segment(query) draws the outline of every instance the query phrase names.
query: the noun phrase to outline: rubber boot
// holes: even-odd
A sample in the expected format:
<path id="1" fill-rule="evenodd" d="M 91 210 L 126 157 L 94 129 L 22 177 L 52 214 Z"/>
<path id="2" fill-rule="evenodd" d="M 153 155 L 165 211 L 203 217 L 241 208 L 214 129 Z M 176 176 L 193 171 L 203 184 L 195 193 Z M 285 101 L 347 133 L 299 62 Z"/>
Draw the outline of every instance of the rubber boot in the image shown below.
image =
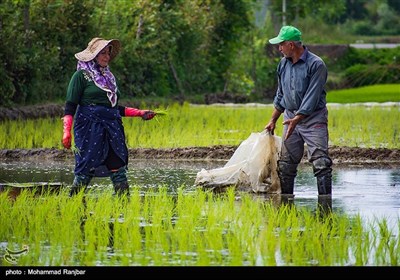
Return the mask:
<path id="1" fill-rule="evenodd" d="M 332 191 L 332 176 L 329 174 L 325 174 L 327 175 L 319 176 L 317 178 L 318 194 L 321 195 L 331 195 Z"/>
<path id="2" fill-rule="evenodd" d="M 322 218 L 326 217 L 328 214 L 332 213 L 332 196 L 330 195 L 319 195 L 318 198 L 318 205 L 317 205 L 319 216 Z"/>
<path id="3" fill-rule="evenodd" d="M 113 172 L 110 176 L 110 178 L 113 184 L 114 188 L 114 194 L 112 195 L 116 195 L 120 196 L 124 194 L 129 195 L 129 185 L 127 180 L 126 171 L 126 166 L 124 166 Z"/>
<path id="4" fill-rule="evenodd" d="M 294 184 L 295 178 L 293 177 L 282 177 L 281 179 L 280 177 L 281 193 L 283 195 L 293 195 L 294 189 Z"/>
<path id="5" fill-rule="evenodd" d="M 297 174 L 297 164 L 288 163 L 283 161 L 278 161 L 278 174 L 280 182 L 281 188 L 281 194 L 284 194 L 293 195 L 294 189 L 294 184 L 295 178 Z"/>
<path id="6" fill-rule="evenodd" d="M 281 206 L 288 205 L 290 207 L 294 206 L 294 195 L 292 194 L 281 194 L 281 201 L 280 199 Z"/>
<path id="7" fill-rule="evenodd" d="M 69 197 L 71 197 L 79 193 L 83 186 L 77 186 L 73 185 L 70 190 L 69 195 Z"/>
<path id="8" fill-rule="evenodd" d="M 320 195 L 331 195 L 332 189 L 332 162 L 330 158 L 326 157 L 320 157 L 312 162 L 314 175 L 317 179 L 318 193 Z"/>
<path id="9" fill-rule="evenodd" d="M 82 175 L 75 175 L 73 183 L 70 190 L 69 195 L 71 197 L 79 193 L 82 189 L 86 189 L 86 188 L 89 184 L 93 176 L 85 175 L 80 174 Z"/>
<path id="10" fill-rule="evenodd" d="M 129 185 L 127 181 L 122 182 L 116 183 L 114 185 L 114 196 L 116 195 L 120 197 L 124 195 L 129 195 Z"/>

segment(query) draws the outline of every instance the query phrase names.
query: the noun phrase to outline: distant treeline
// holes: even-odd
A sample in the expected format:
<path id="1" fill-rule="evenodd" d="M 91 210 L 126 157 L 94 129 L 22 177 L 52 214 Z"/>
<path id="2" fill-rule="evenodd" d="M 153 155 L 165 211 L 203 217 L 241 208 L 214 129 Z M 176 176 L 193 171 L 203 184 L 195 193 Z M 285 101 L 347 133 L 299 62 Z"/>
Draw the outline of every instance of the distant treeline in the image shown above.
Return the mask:
<path id="1" fill-rule="evenodd" d="M 23 105 L 63 101 L 69 80 L 76 67 L 75 53 L 84 49 L 92 37 L 117 38 L 122 42 L 122 52 L 110 66 L 118 79 L 125 99 L 166 98 L 183 101 L 209 94 L 230 93 L 242 95 L 247 101 L 271 97 L 275 83 L 275 69 L 279 57 L 272 58 L 265 55 L 265 46 L 268 38 L 276 34 L 282 24 L 281 1 L 241 0 L 142 0 L 138 1 L 120 0 L 111 1 L 101 0 L 3 0 L 0 4 L 0 90 L 2 97 L 1 106 L 8 107 Z M 356 13 L 351 8 L 354 3 L 373 3 L 368 0 L 347 1 L 343 0 L 330 1 L 298 0 L 288 2 L 286 19 L 288 24 L 294 24 L 309 31 L 308 26 L 321 26 L 322 37 L 304 34 L 305 39 L 326 40 L 325 36 L 336 32 L 324 32 L 323 26 L 343 24 L 347 15 Z M 383 9 L 376 19 L 382 19 L 382 12 L 400 14 L 394 1 L 382 1 L 390 11 Z M 398 72 L 398 58 L 394 59 L 390 63 Z M 398 31 L 400 25 L 393 23 L 389 26 Z M 351 71 L 368 71 L 361 66 Z M 359 20 L 366 20 L 367 14 Z M 356 15 L 363 14 L 358 9 Z"/>

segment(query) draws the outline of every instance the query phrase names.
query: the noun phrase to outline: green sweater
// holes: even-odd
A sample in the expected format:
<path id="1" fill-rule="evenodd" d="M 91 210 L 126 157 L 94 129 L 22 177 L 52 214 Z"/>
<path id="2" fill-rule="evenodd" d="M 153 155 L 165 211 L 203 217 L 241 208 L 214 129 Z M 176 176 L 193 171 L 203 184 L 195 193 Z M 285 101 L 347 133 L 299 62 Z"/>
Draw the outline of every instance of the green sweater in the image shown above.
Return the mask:
<path id="1" fill-rule="evenodd" d="M 107 96 L 107 92 L 96 86 L 93 80 L 91 80 L 90 76 L 86 74 L 85 70 L 79 70 L 74 73 L 69 83 L 67 91 L 66 101 L 76 104 L 83 105 L 88 105 L 93 104 L 106 106 L 111 108 L 111 104 Z M 117 89 L 117 95 L 119 99 L 120 93 Z"/>

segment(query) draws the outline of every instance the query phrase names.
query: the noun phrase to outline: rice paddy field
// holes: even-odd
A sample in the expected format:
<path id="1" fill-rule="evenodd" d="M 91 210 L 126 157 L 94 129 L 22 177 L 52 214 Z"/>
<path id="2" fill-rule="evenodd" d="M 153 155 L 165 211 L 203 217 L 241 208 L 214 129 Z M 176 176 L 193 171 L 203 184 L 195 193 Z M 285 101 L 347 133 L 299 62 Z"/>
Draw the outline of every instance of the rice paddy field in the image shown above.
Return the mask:
<path id="1" fill-rule="evenodd" d="M 39 197 L 28 191 L 23 191 L 15 201 L 7 199 L 7 192 L 0 193 L 1 221 L 0 235 L 2 247 L 6 246 L 1 265 L 32 266 L 303 266 L 399 266 L 400 260 L 398 229 L 390 229 L 385 220 L 377 220 L 366 224 L 359 216 L 346 216 L 322 210 L 311 211 L 306 208 L 296 208 L 287 203 L 277 207 L 272 203 L 256 199 L 248 194 L 242 194 L 240 201 L 232 188 L 223 194 L 196 190 L 188 194 L 181 187 L 174 196 L 170 194 L 162 186 L 143 195 L 134 187 L 130 197 L 113 197 L 111 192 L 86 194 L 80 194 L 72 198 L 62 191 L 57 194 L 43 194 Z"/>
<path id="2" fill-rule="evenodd" d="M 70 198 L 65 188 L 56 193 L 45 192 L 39 193 L 26 190 L 15 196 L 8 190 L 0 192 L 0 266 L 26 267 L 31 266 L 96 266 L 130 267 L 157 266 L 263 266 L 268 267 L 275 266 L 400 266 L 400 216 L 395 227 L 390 227 L 385 218 L 365 221 L 361 216 L 333 212 L 323 208 L 311 209 L 257 198 L 248 193 L 238 193 L 231 189 L 221 194 L 199 189 L 189 190 L 184 184 L 173 195 L 167 191 L 167 186 L 161 185 L 146 192 L 139 191 L 139 186 L 131 186 L 130 197 L 114 197 L 111 190 L 82 193 Z M 270 104 L 225 105 L 207 106 L 185 104 L 156 109 L 164 112 L 151 121 L 143 121 L 139 118 L 123 118 L 129 148 L 142 147 L 161 148 L 220 145 L 238 145 L 253 132 L 262 131 L 271 116 L 272 108 Z M 330 144 L 340 146 L 400 149 L 400 109 L 398 101 L 378 103 L 360 103 L 344 104 L 340 93 L 329 105 Z M 2 149 L 61 148 L 62 120 L 57 117 L 31 120 L 8 120 L 0 123 L 0 145 Z M 281 135 L 282 127 L 278 126 L 275 134 Z"/>
<path id="3" fill-rule="evenodd" d="M 207 106 L 186 104 L 182 105 L 175 104 L 162 109 L 165 114 L 159 115 L 150 121 L 143 121 L 139 118 L 123 118 L 128 148 L 135 148 L 141 147 L 152 148 L 197 147 L 219 145 L 238 145 L 253 132 L 261 132 L 269 120 L 272 112 L 272 105 L 258 104 L 235 105 L 227 104 L 212 106 Z M 330 145 L 356 147 L 381 148 L 400 148 L 400 108 L 399 103 L 368 104 L 347 104 L 333 103 L 328 106 L 329 112 L 329 119 Z M 43 119 L 7 120 L 0 123 L 0 145 L 1 149 L 34 148 L 53 148 L 62 149 L 61 141 L 62 135 L 62 120 L 58 118 L 41 118 Z M 277 124 L 276 134 L 281 135 L 283 127 L 278 124 L 282 121 L 282 116 Z"/>

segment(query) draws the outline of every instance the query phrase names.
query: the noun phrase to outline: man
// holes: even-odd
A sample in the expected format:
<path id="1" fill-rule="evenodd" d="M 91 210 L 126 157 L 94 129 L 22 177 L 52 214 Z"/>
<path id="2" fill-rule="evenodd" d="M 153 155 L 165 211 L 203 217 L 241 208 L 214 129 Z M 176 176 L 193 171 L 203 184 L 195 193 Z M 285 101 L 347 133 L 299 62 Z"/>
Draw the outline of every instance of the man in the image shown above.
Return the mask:
<path id="1" fill-rule="evenodd" d="M 281 194 L 293 195 L 295 178 L 297 174 L 297 169 L 304 153 L 304 143 L 307 147 L 307 156 L 310 163 L 312 163 L 314 175 L 317 179 L 318 195 L 331 195 L 332 183 L 332 161 L 328 153 L 328 111 L 326 105 L 326 92 L 324 88 L 327 80 L 327 69 L 323 60 L 303 46 L 300 30 L 292 26 L 282 26 L 278 36 L 269 40 L 270 44 L 278 44 L 283 57 L 280 61 L 277 68 L 278 88 L 273 102 L 274 108 L 271 120 L 264 128 L 273 135 L 276 123 L 283 112 L 283 129 L 281 153 L 278 162 L 278 173 L 281 185 Z"/>

